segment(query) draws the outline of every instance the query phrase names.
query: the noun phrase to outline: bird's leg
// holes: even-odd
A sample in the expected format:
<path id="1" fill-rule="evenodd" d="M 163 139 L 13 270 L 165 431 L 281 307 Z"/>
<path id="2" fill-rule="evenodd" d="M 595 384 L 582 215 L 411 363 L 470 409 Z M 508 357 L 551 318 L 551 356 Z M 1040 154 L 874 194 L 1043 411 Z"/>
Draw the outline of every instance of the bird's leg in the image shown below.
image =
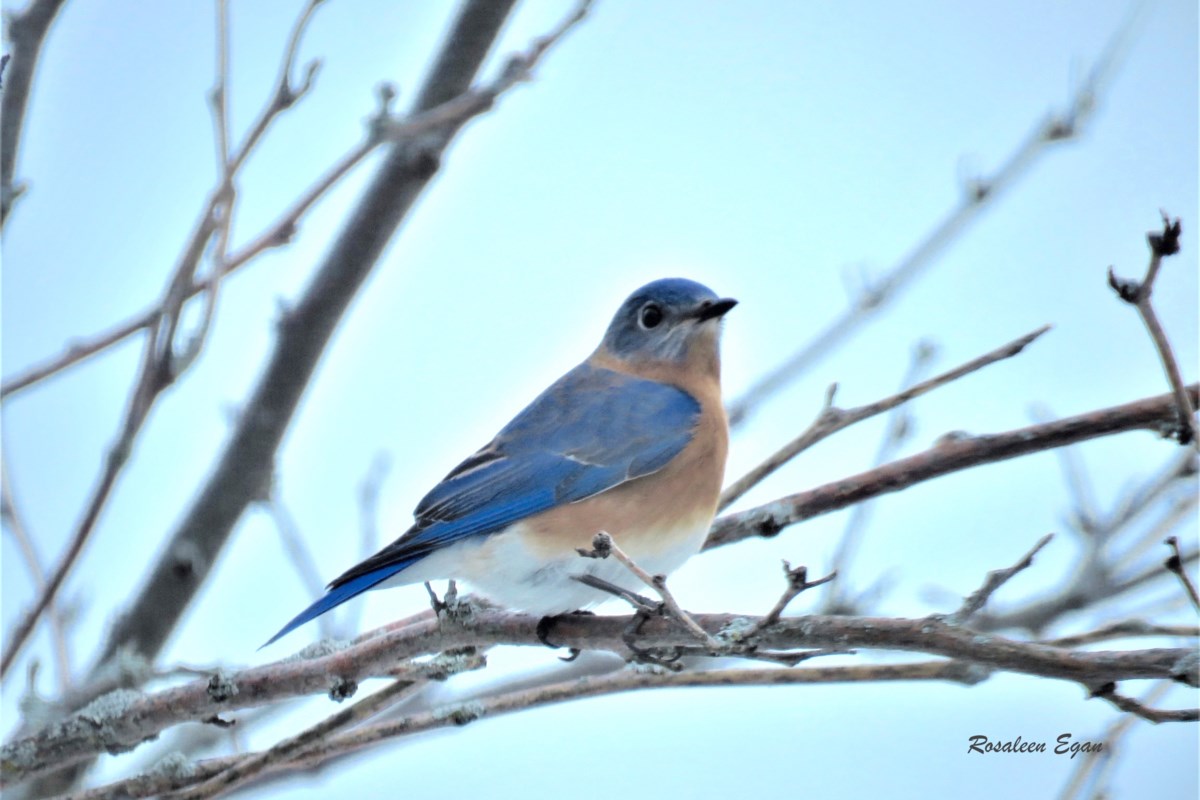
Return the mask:
<path id="1" fill-rule="evenodd" d="M 556 644 L 549 640 L 549 634 L 554 625 L 564 616 L 593 616 L 593 612 L 585 610 L 576 610 L 563 614 L 543 616 L 539 621 L 535 630 L 538 640 L 544 645 L 553 649 L 560 649 L 561 645 Z M 578 658 L 582 651 L 580 648 L 568 647 L 569 652 L 567 656 L 561 656 L 560 661 L 571 662 Z"/>
<path id="2" fill-rule="evenodd" d="M 469 620 L 474 611 L 472 604 L 473 596 L 459 597 L 457 586 L 455 580 L 449 580 L 447 590 L 440 600 L 430 582 L 425 582 L 425 587 L 429 595 L 431 606 L 439 618 L 446 618 L 458 622 L 463 622 Z"/>
<path id="3" fill-rule="evenodd" d="M 675 647 L 669 656 L 665 657 L 658 654 L 657 650 L 653 648 L 644 648 L 637 644 L 636 640 L 646 622 L 654 616 L 664 614 L 661 606 L 656 611 L 646 607 L 638 607 L 629 623 L 622 632 L 622 639 L 633 655 L 633 660 L 639 663 L 655 665 L 674 671 L 679 671 L 682 667 L 677 663 L 682 654 L 682 648 Z"/>
<path id="4" fill-rule="evenodd" d="M 592 538 L 593 549 L 575 548 L 581 557 L 602 559 L 613 557 L 646 585 L 658 592 L 661 601 L 657 603 L 594 578 L 574 577 L 587 585 L 607 591 L 634 603 L 636 608 L 656 608 L 658 614 L 673 616 L 700 640 L 711 653 L 721 651 L 721 644 L 684 611 L 667 588 L 665 575 L 651 575 L 617 545 L 610 534 L 601 530 Z"/>
<path id="5" fill-rule="evenodd" d="M 664 614 L 664 604 L 612 583 L 596 576 L 588 574 L 574 575 L 573 579 L 590 587 L 607 593 L 624 600 L 632 605 L 636 611 L 647 613 L 647 619 L 651 616 Z"/>
<path id="6" fill-rule="evenodd" d="M 634 608 L 634 614 L 629 623 L 622 632 L 622 639 L 633 655 L 635 661 L 659 666 L 674 670 L 680 669 L 675 662 L 680 658 L 681 650 L 675 647 L 669 657 L 662 657 L 654 648 L 644 648 L 637 644 L 636 640 L 646 622 L 656 616 L 666 616 L 667 608 L 665 602 L 655 601 L 598 577 L 588 574 L 572 576 L 578 581 L 588 586 L 613 595 L 630 603 Z"/>

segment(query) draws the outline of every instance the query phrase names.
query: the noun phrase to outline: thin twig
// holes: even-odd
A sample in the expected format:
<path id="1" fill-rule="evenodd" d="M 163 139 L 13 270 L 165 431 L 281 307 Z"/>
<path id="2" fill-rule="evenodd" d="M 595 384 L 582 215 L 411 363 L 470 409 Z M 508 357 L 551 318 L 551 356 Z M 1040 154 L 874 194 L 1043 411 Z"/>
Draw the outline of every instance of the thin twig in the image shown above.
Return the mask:
<path id="1" fill-rule="evenodd" d="M 1116 690 L 1116 682 L 1110 682 L 1091 692 L 1093 697 L 1105 699 L 1121 710 L 1153 723 L 1170 722 L 1192 722 L 1200 720 L 1200 709 L 1190 709 L 1168 710 L 1151 708 L 1134 698 L 1119 694 Z"/>
<path id="2" fill-rule="evenodd" d="M 1186 572 L 1183 565 L 1183 560 L 1177 536 L 1169 536 L 1164 543 L 1172 549 L 1172 554 L 1165 562 L 1166 569 L 1178 577 L 1194 609 L 1200 612 L 1200 595 L 1198 595 L 1196 586 Z"/>
<path id="3" fill-rule="evenodd" d="M 1062 590 L 1047 598 L 1036 600 L 1018 608 L 995 614 L 981 615 L 974 620 L 973 627 L 982 630 L 996 630 L 1023 629 L 1037 634 L 1069 612 L 1083 610 L 1098 602 L 1107 602 L 1133 591 L 1150 582 L 1161 579 L 1168 574 L 1159 563 L 1124 579 L 1109 577 L 1098 582 L 1086 577 L 1081 581 L 1074 581 Z M 1183 564 L 1190 564 L 1200 559 L 1200 551 L 1193 550 L 1183 554 Z"/>
<path id="4" fill-rule="evenodd" d="M 758 507 L 726 515 L 715 520 L 704 547 L 710 549 L 755 536 L 773 537 L 786 527 L 809 518 L 840 509 L 874 496 L 903 489 L 918 483 L 975 466 L 1001 461 L 1090 439 L 1138 429 L 1160 430 L 1173 422 L 1175 411 L 1173 394 L 1165 394 L 1094 411 L 1052 422 L 998 434 L 962 437 L 943 441 L 926 451 L 859 474 L 812 489 L 787 496 Z M 1199 388 L 1194 384 L 1187 389 L 1191 396 L 1196 397 Z"/>
<path id="5" fill-rule="evenodd" d="M 358 486 L 359 541 L 359 556 L 363 561 L 378 550 L 380 540 L 378 528 L 378 504 L 381 487 L 391 468 L 391 458 L 387 452 L 381 450 L 375 456 Z M 349 619 L 346 623 L 346 629 L 352 631 L 358 629 L 364 604 L 358 603 L 345 605 Z"/>
<path id="6" fill-rule="evenodd" d="M 614 558 L 643 583 L 657 593 L 670 614 L 710 648 L 717 651 L 722 645 L 696 623 L 688 613 L 683 610 L 667 587 L 664 575 L 652 575 L 646 571 L 618 546 L 610 534 L 602 531 L 593 536 L 592 551 L 580 549 L 578 554 L 587 558 Z"/>
<path id="7" fill-rule="evenodd" d="M 229 792 L 250 782 L 274 764 L 290 761 L 309 752 L 336 731 L 347 729 L 377 714 L 422 687 L 424 683 L 412 680 L 396 680 L 377 692 L 358 701 L 349 707 L 276 744 L 267 750 L 251 755 L 180 796 L 178 800 L 201 800 Z M 483 658 L 473 653 L 441 658 L 447 670 L 437 678 L 441 680 L 464 671 L 477 669 L 487 664 Z"/>
<path id="8" fill-rule="evenodd" d="M 105 458 L 97 483 L 88 499 L 83 515 L 55 569 L 33 606 L 21 617 L 10 636 L 0 662 L 0 678 L 7 673 L 32 632 L 37 621 L 51 603 L 82 552 L 132 452 L 135 441 L 161 393 L 175 381 L 196 356 L 204 329 L 188 343 L 183 351 L 176 351 L 174 340 L 182 309 L 205 249 L 222 224 L 217 212 L 231 191 L 233 177 L 273 119 L 307 90 L 315 70 L 310 68 L 307 80 L 300 90 L 292 90 L 288 78 L 299 37 L 314 7 L 321 0 L 310 0 L 293 33 L 285 59 L 280 87 L 260 117 L 260 123 L 247 137 L 206 202 L 198 222 L 181 255 L 163 296 L 160 313 L 151 327 L 143 349 L 143 357 L 118 433 Z"/>
<path id="9" fill-rule="evenodd" d="M 223 176 L 227 174 L 229 163 L 230 134 L 228 117 L 229 87 L 229 27 L 228 0 L 216 0 L 215 7 L 216 12 L 217 50 L 216 56 L 217 68 L 217 79 L 209 97 L 213 112 L 214 129 L 217 146 L 217 173 Z"/>
<path id="10" fill-rule="evenodd" d="M 872 403 L 848 409 L 839 409 L 832 404 L 836 384 L 828 390 L 824 406 L 814 422 L 801 434 L 724 490 L 719 503 L 719 510 L 723 510 L 783 465 L 802 452 L 835 433 L 856 423 L 893 409 L 911 400 L 991 364 L 1017 355 L 1027 346 L 1051 328 L 1047 325 L 934 377 L 911 386 L 895 394 Z"/>
<path id="11" fill-rule="evenodd" d="M 269 250 L 287 244 L 294 236 L 300 220 L 319 200 L 379 145 L 377 140 L 369 139 L 355 146 L 337 161 L 278 218 L 249 242 L 227 257 L 224 275 L 229 275 Z M 0 387 L 0 400 L 56 374 L 79 364 L 103 352 L 142 330 L 154 326 L 162 315 L 162 305 L 157 305 L 141 312 L 107 331 L 85 340 L 73 343 L 61 354 L 31 367 L 7 380 Z M 193 282 L 187 293 L 188 299 L 208 290 L 219 277 L 215 274 L 210 274 Z"/>
<path id="12" fill-rule="evenodd" d="M 34 604 L 22 615 L 8 638 L 0 664 L 0 678 L 7 674 L 38 620 L 54 601 L 61 586 L 83 549 L 116 482 L 117 478 L 129 456 L 133 441 L 150 410 L 144 398 L 145 394 L 139 385 L 132 398 L 116 442 L 110 449 L 104 463 L 99 481 L 89 497 L 82 520 L 77 526 L 67 547 L 50 577 L 39 592 Z"/>
<path id="13" fill-rule="evenodd" d="M 1185 448 L 1170 459 L 1164 468 L 1152 479 L 1124 497 L 1115 510 L 1104 524 L 1111 528 L 1121 527 L 1131 522 L 1141 513 L 1151 506 L 1156 499 L 1182 479 L 1192 478 L 1200 469 L 1200 462 L 1195 451 Z"/>
<path id="14" fill-rule="evenodd" d="M 7 465 L 7 459 L 3 457 L 0 467 L 0 516 L 16 543 L 32 579 L 36 591 L 44 591 L 46 578 L 37 549 L 16 504 L 10 481 L 10 472 Z M 62 614 L 54 601 L 48 609 L 47 614 L 49 620 L 58 676 L 59 694 L 63 695 L 70 691 L 72 683 L 69 643 Z"/>
<path id="15" fill-rule="evenodd" d="M 230 130 L 228 108 L 229 82 L 229 35 L 228 0 L 216 0 L 217 58 L 216 82 L 209 96 L 213 119 L 218 163 L 217 174 L 220 182 L 210 207 L 214 228 L 210 275 L 203 295 L 203 308 L 200 323 L 177 351 L 175 372 L 180 373 L 188 369 L 200 353 L 214 321 L 221 283 L 227 271 L 227 257 L 237 194 L 234 178 L 237 170 L 230 157 Z M 181 305 L 193 295 L 184 293 Z"/>
<path id="16" fill-rule="evenodd" d="M 187 580 L 181 581 L 170 558 L 157 562 L 109 634 L 100 663 L 104 663 L 127 650 L 152 658 L 164 643 L 202 585 L 244 509 L 261 496 L 270 478 L 275 454 L 333 332 L 398 227 L 438 169 L 442 152 L 466 120 L 462 120 L 436 136 L 388 146 L 376 173 L 302 293 L 279 322 L 275 344 L 225 449 L 164 547 L 165 553 L 197 553 L 188 563 Z M 417 114 L 465 92 L 512 4 L 499 0 L 468 0 L 451 30 L 432 72 L 418 96 Z"/>
<path id="17" fill-rule="evenodd" d="M 1148 581 L 1160 579 L 1166 574 L 1160 564 L 1155 564 L 1134 579 L 1122 581 L 1118 576 L 1128 572 L 1143 550 L 1160 542 L 1182 521 L 1191 518 L 1198 497 L 1190 478 L 1194 473 L 1195 452 L 1188 448 L 1180 448 L 1168 461 L 1166 467 L 1132 489 L 1125 492 L 1114 504 L 1114 510 L 1104 513 L 1096 512 L 1090 524 L 1069 527 L 1080 540 L 1070 577 L 1046 596 L 1029 600 L 1016 607 L 996 613 L 982 612 L 973 619 L 972 626 L 982 630 L 1024 629 L 1038 635 L 1066 614 L 1113 601 Z M 1119 534 L 1127 530 L 1171 491 L 1182 483 L 1187 484 L 1187 492 L 1171 500 L 1164 516 L 1145 527 L 1132 546 L 1120 547 Z"/>
<path id="18" fill-rule="evenodd" d="M 285 47 L 285 51 L 273 92 L 241 144 L 228 158 L 228 174 L 235 175 L 263 137 L 276 117 L 290 108 L 311 90 L 321 63 L 317 58 L 313 60 L 306 66 L 303 79 L 298 85 L 293 82 L 292 75 L 296 64 L 299 44 L 316 9 L 324 0 L 309 0 L 294 24 Z"/>
<path id="19" fill-rule="evenodd" d="M 1116 594 L 1125 593 L 1150 581 L 1161 577 L 1170 571 L 1164 571 L 1164 565 L 1156 564 L 1124 580 L 1116 582 L 1110 592 Z M 1194 549 L 1183 552 L 1180 557 L 1181 564 L 1185 566 L 1200 560 L 1200 550 Z"/>
<path id="20" fill-rule="evenodd" d="M 314 557 L 307 546 L 296 522 L 282 502 L 274 488 L 271 495 L 264 503 L 278 533 L 282 547 L 290 563 L 299 576 L 309 598 L 316 599 L 324 593 L 324 583 Z M 334 634 L 332 621 L 329 615 L 322 615 L 318 620 L 320 638 L 331 638 Z"/>
<path id="21" fill-rule="evenodd" d="M 490 109 L 499 95 L 528 79 L 528 74 L 547 50 L 563 36 L 570 27 L 584 18 L 588 3 L 581 3 L 575 12 L 551 35 L 537 40 L 529 53 L 512 57 L 508 68 L 497 82 L 488 88 L 453 96 L 437 106 L 399 120 L 391 120 L 385 105 L 373 120 L 367 137 L 344 154 L 289 207 L 260 233 L 228 257 L 223 274 L 227 276 L 266 252 L 291 242 L 301 220 L 313 206 L 381 144 L 386 142 L 401 143 L 447 128 L 455 128 Z M 6 398 L 47 378 L 88 360 L 142 330 L 157 325 L 163 314 L 163 307 L 157 304 L 109 330 L 73 344 L 59 355 L 28 368 L 0 384 L 0 399 Z M 186 299 L 209 290 L 220 276 L 211 274 L 194 282 L 186 291 Z"/>
<path id="22" fill-rule="evenodd" d="M 875 505 L 871 499 L 852 507 L 830 563 L 830 571 L 843 575 L 843 580 L 829 584 L 819 609 L 824 613 L 856 613 L 863 597 L 851 597 L 846 577 L 850 560 L 865 534 L 870 515 Z M 884 434 L 871 463 L 871 467 L 878 467 L 893 459 L 905 440 L 912 432 L 911 410 L 906 404 L 892 409 L 886 418 Z M 932 343 L 922 340 L 914 347 L 911 359 L 900 386 L 902 392 L 916 385 L 935 356 L 936 348 Z"/>
<path id="23" fill-rule="evenodd" d="M 1132 16 L 1116 30 L 1063 110 L 1050 113 L 1034 125 L 1033 129 L 991 176 L 970 181 L 964 187 L 958 204 L 888 272 L 859 294 L 845 312 L 781 365 L 764 376 L 728 407 L 728 415 L 731 426 L 738 426 L 763 402 L 823 358 L 831 354 L 926 271 L 949 245 L 956 240 L 980 211 L 1021 179 L 1052 145 L 1076 138 L 1084 132 L 1098 101 L 1129 46 L 1135 28 Z"/>
<path id="24" fill-rule="evenodd" d="M 1138 719 L 1135 715 L 1120 715 L 1109 727 L 1104 737 L 1102 749 L 1089 751 L 1082 754 L 1082 758 L 1068 783 L 1060 794 L 1058 800 L 1071 800 L 1083 796 L 1094 798 L 1108 797 L 1104 780 L 1109 767 L 1115 762 L 1114 753 L 1120 740 Z M 1141 702 L 1150 705 L 1160 700 L 1170 686 L 1169 682 L 1163 681 L 1156 684 L 1142 696 Z M 1080 794 L 1089 776 L 1093 777 L 1093 791 L 1085 795 Z"/>
<path id="25" fill-rule="evenodd" d="M 1057 647 L 1072 648 L 1108 640 L 1135 637 L 1182 637 L 1195 638 L 1200 637 L 1200 627 L 1179 625 L 1156 625 L 1140 620 L 1125 620 L 1107 624 L 1099 628 L 1084 633 L 1042 640 L 1040 643 Z"/>
<path id="26" fill-rule="evenodd" d="M 793 569 L 788 561 L 783 560 L 782 565 L 787 583 L 786 589 L 769 612 L 755 627 L 755 633 L 773 625 L 780 619 L 783 613 L 795 597 L 807 590 L 833 581 L 838 576 L 836 569 L 820 579 L 810 582 L 807 578 L 807 568 L 802 565 Z"/>
<path id="27" fill-rule="evenodd" d="M 1096 509 L 1095 496 L 1079 446 L 1071 446 L 1058 449 L 1056 453 L 1073 509 L 1073 517 L 1069 527 L 1083 535 L 1094 535 L 1098 528 L 1099 515 Z M 1052 421 L 1057 418 L 1047 407 L 1038 404 L 1031 413 L 1034 422 L 1042 423 Z"/>
<path id="28" fill-rule="evenodd" d="M 946 621 L 952 624 L 964 624 L 983 607 L 994 593 L 1018 573 L 1030 567 L 1036 554 L 1054 538 L 1053 532 L 1042 536 L 1038 541 L 1018 562 L 1007 568 L 989 572 L 983 585 L 966 598 L 959 609 L 946 617 Z"/>
<path id="29" fill-rule="evenodd" d="M 1154 285 L 1163 258 L 1178 253 L 1180 248 L 1181 223 L 1179 219 L 1172 220 L 1164 211 L 1162 215 L 1163 226 L 1161 232 L 1150 232 L 1147 236 L 1151 256 L 1145 277 L 1140 283 L 1118 278 L 1110 265 L 1108 272 L 1108 283 L 1121 299 L 1136 307 L 1155 345 L 1177 404 L 1179 428 L 1177 438 L 1180 444 L 1199 446 L 1195 424 L 1196 405 L 1189 397 L 1173 350 L 1151 302 Z"/>
<path id="30" fill-rule="evenodd" d="M 1115 565 L 1133 563 L 1150 550 L 1163 543 L 1164 539 L 1183 522 L 1194 519 L 1197 506 L 1200 501 L 1200 493 L 1194 484 L 1187 491 L 1161 504 L 1167 506 L 1161 512 L 1159 518 L 1151 522 L 1130 546 L 1112 557 L 1111 563 Z"/>
<path id="31" fill-rule="evenodd" d="M 0 387 L 0 398 L 5 398 L 42 380 L 86 360 L 92 356 L 104 351 L 154 323 L 162 311 L 157 306 L 89 339 L 72 343 L 59 355 L 39 364 L 36 364 L 7 380 Z M 194 294 L 200 291 L 200 287 L 194 287 Z"/>

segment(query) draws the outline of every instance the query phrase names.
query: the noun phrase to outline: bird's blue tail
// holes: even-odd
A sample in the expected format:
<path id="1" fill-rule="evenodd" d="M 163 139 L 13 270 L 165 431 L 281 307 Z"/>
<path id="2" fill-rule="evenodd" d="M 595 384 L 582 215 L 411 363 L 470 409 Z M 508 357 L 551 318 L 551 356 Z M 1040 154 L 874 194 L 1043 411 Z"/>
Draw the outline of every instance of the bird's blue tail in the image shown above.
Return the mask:
<path id="1" fill-rule="evenodd" d="M 359 576 L 345 583 L 328 590 L 325 595 L 317 600 L 295 617 L 258 649 L 261 649 L 273 643 L 296 628 L 310 621 L 354 597 L 372 588 L 413 563 L 413 559 L 387 566 Z"/>

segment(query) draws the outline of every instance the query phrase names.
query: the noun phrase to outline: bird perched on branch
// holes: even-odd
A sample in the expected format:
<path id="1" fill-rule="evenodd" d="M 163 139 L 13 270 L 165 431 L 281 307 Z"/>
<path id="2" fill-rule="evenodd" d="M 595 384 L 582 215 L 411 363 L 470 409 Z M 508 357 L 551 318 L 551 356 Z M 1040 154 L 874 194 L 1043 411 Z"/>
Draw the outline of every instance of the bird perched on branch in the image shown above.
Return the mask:
<path id="1" fill-rule="evenodd" d="M 610 597 L 577 579 L 585 574 L 621 588 L 636 589 L 638 581 L 615 559 L 583 559 L 576 550 L 590 548 L 594 534 L 604 530 L 635 561 L 651 574 L 667 574 L 700 550 L 716 510 L 727 454 L 728 428 L 721 398 L 719 344 L 722 317 L 737 304 L 694 281 L 675 278 L 655 281 L 637 290 L 620 306 L 596 351 L 539 395 L 490 442 L 457 466 L 417 504 L 413 526 L 389 545 L 336 578 L 321 597 L 282 628 L 267 644 L 366 590 L 440 579 L 461 579 L 505 607 L 546 615 L 580 610 Z"/>

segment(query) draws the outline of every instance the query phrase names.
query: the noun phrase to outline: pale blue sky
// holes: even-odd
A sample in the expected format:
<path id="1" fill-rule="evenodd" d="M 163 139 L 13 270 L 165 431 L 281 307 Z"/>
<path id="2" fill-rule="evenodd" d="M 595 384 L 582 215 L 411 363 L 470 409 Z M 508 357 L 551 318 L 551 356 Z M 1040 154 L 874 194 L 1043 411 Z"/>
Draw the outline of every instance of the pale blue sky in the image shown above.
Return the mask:
<path id="1" fill-rule="evenodd" d="M 740 4 L 599 0 L 591 17 L 544 60 L 534 79 L 468 127 L 335 336 L 280 453 L 278 490 L 328 579 L 357 559 L 356 487 L 379 450 L 394 461 L 381 495 L 381 530 L 398 535 L 424 490 L 594 346 L 616 305 L 637 285 L 669 274 L 690 276 L 742 301 L 725 326 L 725 391 L 733 398 L 842 311 L 847 276 L 882 274 L 954 205 L 964 178 L 992 171 L 1050 108 L 1060 108 L 1129 8 L 1125 2 L 763 2 Z M 1166 263 L 1155 300 L 1189 379 L 1197 375 L 1197 11 L 1193 0 L 1150 2 L 1139 35 L 1083 138 L 1050 151 L 867 330 L 766 405 L 734 438 L 727 475 L 736 477 L 806 425 L 835 379 L 844 405 L 871 401 L 896 389 L 917 338 L 935 339 L 945 369 L 1048 322 L 1056 329 L 1023 355 L 919 401 L 913 452 L 947 431 L 993 432 L 1027 424 L 1037 403 L 1062 416 L 1166 391 L 1162 370 L 1135 312 L 1112 297 L 1104 270 L 1140 277 L 1159 207 L 1184 220 L 1184 253 Z M 965 757 L 967 736 L 1096 737 L 1114 714 L 1073 685 L 1000 676 L 976 688 L 907 685 L 649 693 L 563 705 L 374 749 L 357 765 L 273 789 L 283 798 L 459 791 L 511 797 L 564 792 L 586 797 L 669 789 L 684 796 L 962 795 L 1053 794 L 1073 765 L 1060 757 Z M 2 360 L 6 376 L 144 308 L 159 295 L 214 176 L 211 123 L 204 97 L 213 80 L 213 4 L 78 0 L 68 5 L 46 48 L 17 172 L 31 184 L 4 231 Z M 65 595 L 82 606 L 75 658 L 84 665 L 209 469 L 270 348 L 277 308 L 298 295 L 373 165 L 364 166 L 304 223 L 296 243 L 264 258 L 227 283 L 209 344 L 197 365 L 157 408 Z M 394 81 L 409 102 L 449 20 L 450 3 L 340 0 L 319 9 L 301 51 L 324 62 L 314 92 L 283 118 L 245 170 L 234 243 L 248 240 L 360 136 L 379 81 Z M 1061 524 L 1070 507 L 1055 458 L 1047 454 L 952 476 L 882 500 L 848 585 L 864 587 L 886 571 L 897 580 L 880 613 L 927 614 L 930 585 L 961 594 Z M 57 556 L 70 533 L 123 409 L 140 350 L 132 343 L 4 404 L 3 433 L 16 493 L 45 560 Z M 281 657 L 317 634 L 313 626 L 263 654 L 254 649 L 307 601 L 265 512 L 245 515 L 216 571 L 163 657 L 166 662 L 246 664 Z M 687 608 L 763 612 L 779 592 L 778 559 L 823 566 L 846 520 L 838 513 L 795 527 L 771 542 L 752 542 L 694 559 L 672 583 Z M 244 132 L 275 76 L 279 51 L 300 2 L 233 2 L 233 124 Z M 1195 797 L 1197 727 L 1137 725 L 1114 780 L 1124 796 Z M 870 423 L 823 444 L 754 490 L 744 507 L 868 467 L 883 427 Z M 1159 466 L 1172 450 L 1148 434 L 1132 434 L 1083 447 L 1102 502 Z M 570 3 L 533 0 L 519 6 L 493 62 L 555 25 Z M 1064 534 L 996 602 L 1037 594 L 1058 582 L 1075 545 Z M 425 591 L 405 588 L 360 600 L 364 629 L 421 609 Z M 32 593 L 9 537 L 3 539 L 3 625 L 10 628 Z M 499 668 L 558 667 L 550 652 L 499 655 Z M 260 747 L 299 724 L 294 720 L 250 737 Z M 4 685 L 5 720 L 14 710 L 19 678 Z M 1168 705 L 1195 705 L 1195 693 L 1175 691 Z M 329 712 L 319 701 L 296 719 Z"/>

